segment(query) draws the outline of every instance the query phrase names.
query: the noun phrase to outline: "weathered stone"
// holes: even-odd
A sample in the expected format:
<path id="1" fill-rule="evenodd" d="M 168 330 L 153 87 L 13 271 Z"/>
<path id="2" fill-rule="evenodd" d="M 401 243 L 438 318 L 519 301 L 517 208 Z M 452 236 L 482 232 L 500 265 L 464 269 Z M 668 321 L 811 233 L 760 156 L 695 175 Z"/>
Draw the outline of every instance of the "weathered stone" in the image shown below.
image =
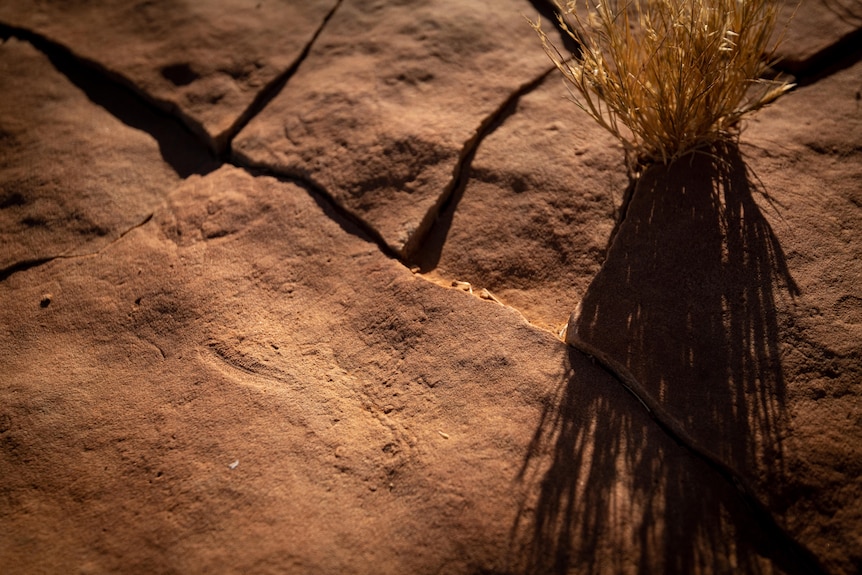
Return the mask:
<path id="1" fill-rule="evenodd" d="M 322 194 L 230 167 L 176 184 L 197 169 L 198 152 L 182 154 L 187 136 L 101 92 L 113 84 L 23 31 L 56 67 L 15 39 L 0 45 L 0 569 L 4 573 L 73 572 L 456 573 L 856 573 L 861 545 L 860 268 L 860 64 L 848 58 L 822 68 L 822 58 L 849 44 L 858 34 L 834 25 L 803 58 L 807 84 L 751 119 L 738 152 L 699 157 L 646 173 L 595 280 L 626 182 L 621 151 L 565 100 L 556 74 L 534 85 L 550 67 L 519 12 L 533 16 L 543 1 L 496 3 L 491 9 L 444 1 L 344 1 L 283 93 L 244 136 L 237 160 L 310 179 L 404 254 L 414 247 L 428 277 L 473 282 L 521 311 L 443 288 L 384 254 Z M 193 102 L 235 125 L 261 103 L 259 96 L 291 65 L 334 3 L 302 7 L 315 13 L 286 48 L 271 40 L 280 18 L 232 4 L 221 6 L 0 4 L 4 22 L 32 30 L 72 49 L 193 124 Z M 632 368 L 675 419 L 751 484 L 768 513 L 751 512 L 739 487 L 676 443 L 617 380 L 537 326 L 555 330 L 581 298 L 580 332 Z M 219 90 L 227 64 L 240 66 L 268 57 L 274 75 L 231 81 L 255 104 L 228 111 L 204 100 Z M 425 242 L 423 231 L 451 187 L 456 195 Z"/>
<path id="2" fill-rule="evenodd" d="M 123 80 L 164 108 L 177 114 L 218 152 L 224 148 L 258 94 L 295 64 L 338 0 L 304 0 L 300 2 L 281 2 L 234 0 L 214 2 L 177 2 L 162 0 L 143 2 L 114 1 L 41 3 L 8 0 L 0 4 L 0 22 L 37 33 L 66 47 L 79 57 L 95 64 Z"/>
<path id="3" fill-rule="evenodd" d="M 406 255 L 418 244 L 453 185 L 460 159 L 484 126 L 513 93 L 548 70 L 551 66 L 523 15 L 535 12 L 527 0 L 504 0 L 481 6 L 454 0 L 425 0 L 409 3 L 345 0 L 319 37 L 304 64 L 276 99 L 241 132 L 232 147 L 239 162 L 314 181 L 340 204 L 374 229 L 393 250 Z"/>
<path id="4" fill-rule="evenodd" d="M 4 367 L 0 382 L 0 525 L 3 531 L 0 560 L 9 573 L 68 570 L 108 572 L 476 573 L 648 571 L 697 573 L 794 571 L 787 555 L 761 532 L 731 486 L 672 442 L 617 383 L 591 363 L 505 307 L 429 283 L 386 256 L 297 187 L 225 168 L 181 185 L 152 219 L 93 257 L 59 260 L 15 275 L 0 284 L 0 354 Z"/>
<path id="5" fill-rule="evenodd" d="M 862 62 L 796 92 L 755 118 L 745 151 L 751 166 L 773 201 L 762 208 L 786 254 L 789 271 L 801 292 L 792 304 L 780 311 L 787 314 L 787 324 L 782 326 L 782 359 L 787 381 L 792 435 L 788 436 L 788 466 L 799 489 L 788 502 L 787 520 L 835 572 L 853 573 L 862 562 L 862 412 L 858 382 L 862 380 L 862 263 L 856 243 L 862 223 L 862 123 L 859 92 L 862 87 Z"/>
<path id="6" fill-rule="evenodd" d="M 10 39 L 0 45 L 0 144 L 0 268 L 5 273 L 16 266 L 58 257 L 94 252 L 115 240 L 127 230 L 145 220 L 180 178 L 160 156 L 157 142 L 150 135 L 130 127 L 87 99 L 85 94 L 51 66 L 49 60 L 26 43 Z"/>
<path id="7" fill-rule="evenodd" d="M 862 3 L 858 0 L 783 0 L 774 37 L 779 43 L 775 56 L 780 60 L 780 68 L 798 76 L 817 76 L 822 70 L 851 55 L 854 49 L 858 51 L 862 28 Z"/>
<path id="8" fill-rule="evenodd" d="M 447 209 L 433 230 L 421 256 L 421 268 L 434 269 L 433 276 L 444 281 L 456 280 L 470 282 L 476 290 L 484 288 L 521 311 L 533 324 L 559 332 L 600 267 L 627 183 L 622 147 L 583 112 L 566 100 L 567 91 L 556 73 L 518 101 L 513 113 L 479 147 L 462 196 Z"/>
<path id="9" fill-rule="evenodd" d="M 785 97 L 755 118 L 745 136 L 741 154 L 734 150 L 716 156 L 696 155 L 668 168 L 655 169 L 640 180 L 606 262 L 585 296 L 576 326 L 578 334 L 626 364 L 641 382 L 700 442 L 753 481 L 767 506 L 793 536 L 813 550 L 830 572 L 852 573 L 862 562 L 862 428 L 862 406 L 858 389 L 862 343 L 862 268 L 854 242 L 862 222 L 859 181 L 862 176 L 862 128 L 855 91 L 862 83 L 862 63 Z"/>

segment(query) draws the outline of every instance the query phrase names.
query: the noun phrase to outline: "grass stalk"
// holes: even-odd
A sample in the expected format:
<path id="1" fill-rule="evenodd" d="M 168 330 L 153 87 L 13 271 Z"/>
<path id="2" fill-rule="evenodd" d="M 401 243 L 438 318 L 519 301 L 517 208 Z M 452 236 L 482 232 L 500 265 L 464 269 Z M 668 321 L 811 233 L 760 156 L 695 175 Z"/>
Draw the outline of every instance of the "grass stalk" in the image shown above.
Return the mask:
<path id="1" fill-rule="evenodd" d="M 631 175 L 636 175 L 651 162 L 667 164 L 690 151 L 738 137 L 741 118 L 767 105 L 794 87 L 789 83 L 764 78 L 776 46 L 769 46 L 778 15 L 775 0 L 567 0 L 555 0 L 560 27 L 580 45 L 580 55 L 564 56 L 547 37 L 539 21 L 532 23 L 548 56 L 562 73 L 574 103 L 622 143 Z"/>

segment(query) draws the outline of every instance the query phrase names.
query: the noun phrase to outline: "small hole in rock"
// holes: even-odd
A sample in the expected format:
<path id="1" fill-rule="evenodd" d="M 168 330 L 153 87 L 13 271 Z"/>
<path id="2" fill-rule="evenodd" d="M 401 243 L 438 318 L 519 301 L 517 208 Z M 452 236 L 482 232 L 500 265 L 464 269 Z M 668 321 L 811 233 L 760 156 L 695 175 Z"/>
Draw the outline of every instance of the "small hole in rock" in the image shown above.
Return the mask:
<path id="1" fill-rule="evenodd" d="M 162 76 L 176 86 L 185 86 L 190 84 L 199 78 L 198 74 L 192 70 L 189 64 L 183 63 L 179 64 L 175 64 L 164 67 L 161 71 Z"/>

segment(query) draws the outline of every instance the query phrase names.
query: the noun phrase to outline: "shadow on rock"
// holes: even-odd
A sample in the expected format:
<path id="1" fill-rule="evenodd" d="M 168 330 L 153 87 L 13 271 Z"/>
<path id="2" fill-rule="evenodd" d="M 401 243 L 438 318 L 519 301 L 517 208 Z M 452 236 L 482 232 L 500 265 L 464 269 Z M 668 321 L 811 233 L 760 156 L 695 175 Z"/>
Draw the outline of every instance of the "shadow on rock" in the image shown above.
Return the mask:
<path id="1" fill-rule="evenodd" d="M 568 53 L 580 57 L 581 49 L 577 42 L 573 39 L 571 35 L 564 30 L 560 24 L 558 16 L 559 10 L 553 0 L 529 0 L 536 11 L 536 15 L 530 15 L 529 19 L 534 22 L 538 17 L 548 28 L 548 25 L 553 26 L 559 33 L 562 45 Z"/>
<path id="2" fill-rule="evenodd" d="M 757 486 L 768 510 L 781 515 L 784 472 L 781 446 L 788 420 L 780 359 L 778 301 L 798 294 L 776 237 L 755 201 L 756 184 L 735 146 L 685 157 L 669 167 L 651 169 L 640 179 L 605 264 L 585 295 L 575 327 L 580 337 L 625 365 L 644 386 L 700 443 Z M 788 572 L 820 571 L 811 555 L 745 503 L 738 490 L 704 462 L 673 442 L 633 398 L 620 393 L 622 385 L 587 383 L 577 367 L 589 362 L 572 348 L 569 357 L 570 376 L 548 404 L 524 463 L 520 479 L 535 486 L 536 497 L 523 505 L 514 532 L 527 543 L 524 571 L 534 573 L 684 573 L 769 572 L 776 566 Z"/>

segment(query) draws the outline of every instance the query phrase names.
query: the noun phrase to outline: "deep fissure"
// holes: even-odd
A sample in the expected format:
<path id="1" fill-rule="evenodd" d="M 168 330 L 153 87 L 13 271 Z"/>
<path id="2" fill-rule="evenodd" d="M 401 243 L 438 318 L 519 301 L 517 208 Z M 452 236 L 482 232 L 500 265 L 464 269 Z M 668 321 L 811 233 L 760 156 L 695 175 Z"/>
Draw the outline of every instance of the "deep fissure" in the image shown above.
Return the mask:
<path id="1" fill-rule="evenodd" d="M 181 118 L 164 110 L 131 86 L 95 63 L 81 59 L 67 48 L 35 33 L 0 23 L 0 35 L 14 38 L 28 43 L 47 57 L 56 70 L 86 95 L 90 101 L 99 106 L 124 124 L 147 133 L 157 142 L 164 161 L 183 179 L 193 174 L 204 175 L 216 169 L 220 162 L 199 137 Z"/>

